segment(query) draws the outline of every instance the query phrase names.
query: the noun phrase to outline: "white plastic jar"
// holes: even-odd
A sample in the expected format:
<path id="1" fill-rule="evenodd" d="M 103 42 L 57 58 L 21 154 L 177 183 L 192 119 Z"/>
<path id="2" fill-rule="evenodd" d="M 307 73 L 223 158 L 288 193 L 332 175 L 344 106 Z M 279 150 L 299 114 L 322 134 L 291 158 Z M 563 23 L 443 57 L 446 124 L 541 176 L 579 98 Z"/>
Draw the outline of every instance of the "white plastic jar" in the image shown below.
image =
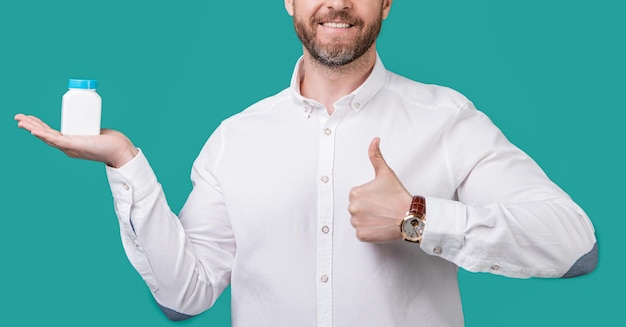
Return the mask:
<path id="1" fill-rule="evenodd" d="M 100 95 L 96 92 L 97 80 L 69 79 L 68 86 L 69 90 L 62 96 L 61 133 L 64 135 L 100 135 L 101 123 L 102 101 Z"/>

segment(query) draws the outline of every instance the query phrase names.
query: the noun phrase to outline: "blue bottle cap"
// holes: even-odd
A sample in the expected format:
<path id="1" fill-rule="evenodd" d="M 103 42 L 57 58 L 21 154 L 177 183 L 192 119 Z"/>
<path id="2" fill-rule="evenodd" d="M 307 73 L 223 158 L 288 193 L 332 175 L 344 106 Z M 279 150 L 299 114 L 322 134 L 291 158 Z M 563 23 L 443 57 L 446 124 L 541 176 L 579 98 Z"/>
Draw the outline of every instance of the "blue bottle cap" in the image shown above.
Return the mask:
<path id="1" fill-rule="evenodd" d="M 97 80 L 91 80 L 73 79 L 69 79 L 68 86 L 68 88 L 87 89 L 96 89 L 97 85 Z"/>

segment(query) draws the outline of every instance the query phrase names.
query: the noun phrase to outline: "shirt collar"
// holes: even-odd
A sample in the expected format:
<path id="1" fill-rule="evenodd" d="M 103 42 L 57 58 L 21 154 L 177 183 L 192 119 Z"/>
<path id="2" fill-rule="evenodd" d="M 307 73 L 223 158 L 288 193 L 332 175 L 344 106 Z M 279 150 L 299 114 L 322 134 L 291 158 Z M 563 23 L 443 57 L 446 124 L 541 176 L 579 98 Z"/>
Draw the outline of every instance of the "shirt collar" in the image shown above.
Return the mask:
<path id="1" fill-rule="evenodd" d="M 376 57 L 376 61 L 370 74 L 363 84 L 349 94 L 339 99 L 334 103 L 337 105 L 347 105 L 356 113 L 363 109 L 374 96 L 382 87 L 386 81 L 387 72 L 377 52 Z M 313 109 L 322 107 L 322 104 L 312 99 L 307 98 L 303 96 L 300 91 L 300 85 L 303 77 L 301 73 L 303 68 L 302 65 L 303 57 L 300 57 L 296 64 L 291 79 L 290 88 L 294 103 L 304 106 L 304 113 L 310 115 Z"/>

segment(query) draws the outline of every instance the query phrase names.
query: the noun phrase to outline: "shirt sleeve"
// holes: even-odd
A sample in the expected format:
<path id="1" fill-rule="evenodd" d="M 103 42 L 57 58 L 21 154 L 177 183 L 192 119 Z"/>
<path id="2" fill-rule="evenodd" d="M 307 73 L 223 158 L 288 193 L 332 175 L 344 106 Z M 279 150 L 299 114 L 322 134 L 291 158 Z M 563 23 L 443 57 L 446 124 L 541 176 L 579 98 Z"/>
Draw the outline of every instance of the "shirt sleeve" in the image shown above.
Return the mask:
<path id="1" fill-rule="evenodd" d="M 230 275 L 235 249 L 234 239 L 219 187 L 211 172 L 215 152 L 211 148 L 218 141 L 209 139 L 195 163 L 192 172 L 192 182 L 194 187 L 186 203 L 178 216 L 171 211 L 168 205 L 162 188 L 142 151 L 131 161 L 119 169 L 108 167 L 106 169 L 120 226 L 123 247 L 130 262 L 148 285 L 155 299 L 168 317 L 177 320 L 184 319 L 202 312 L 211 307 L 230 282 Z"/>
<path id="2" fill-rule="evenodd" d="M 597 249 L 593 226 L 584 211 L 565 193 L 547 177 L 540 167 L 525 153 L 510 143 L 486 116 L 468 104 L 458 115 L 448 130 L 445 141 L 450 178 L 456 186 L 456 199 L 452 200 L 427 197 L 426 227 L 421 247 L 426 253 L 439 256 L 469 271 L 476 272 L 488 272 L 517 278 L 540 277 L 571 277 L 594 270 L 597 260 Z"/>

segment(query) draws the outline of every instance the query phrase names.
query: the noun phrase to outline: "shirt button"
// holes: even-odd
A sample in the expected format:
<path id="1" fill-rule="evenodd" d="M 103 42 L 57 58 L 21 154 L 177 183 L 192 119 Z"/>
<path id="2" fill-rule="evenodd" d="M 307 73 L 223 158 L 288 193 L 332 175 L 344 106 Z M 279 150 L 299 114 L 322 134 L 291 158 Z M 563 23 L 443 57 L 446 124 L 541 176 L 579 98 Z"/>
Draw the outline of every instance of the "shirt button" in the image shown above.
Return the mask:
<path id="1" fill-rule="evenodd" d="M 129 190 L 130 187 L 129 186 L 127 183 L 123 183 L 122 186 L 125 190 Z"/>
<path id="2" fill-rule="evenodd" d="M 437 255 L 440 255 L 442 252 L 442 247 L 438 246 L 437 246 L 433 249 L 433 253 Z"/>
<path id="3" fill-rule="evenodd" d="M 323 183 L 328 183 L 329 181 L 329 177 L 327 176 L 323 176 L 322 175 L 321 180 Z"/>
<path id="4" fill-rule="evenodd" d="M 135 247 L 135 248 L 139 248 L 140 247 L 139 242 L 135 239 L 133 239 L 133 243 Z"/>
<path id="5" fill-rule="evenodd" d="M 323 226 L 322 228 L 322 232 L 326 234 L 328 234 L 330 230 L 331 229 L 327 226 Z"/>
<path id="6" fill-rule="evenodd" d="M 325 283 L 328 282 L 329 278 L 327 275 L 322 275 L 321 277 L 321 281 Z"/>
<path id="7" fill-rule="evenodd" d="M 500 265 L 497 263 L 493 263 L 495 264 L 492 264 L 490 268 L 492 269 L 490 270 L 496 271 L 500 270 Z"/>
<path id="8" fill-rule="evenodd" d="M 328 128 L 327 127 L 324 131 L 324 132 L 326 135 L 330 135 L 332 134 L 332 130 Z"/>
<path id="9" fill-rule="evenodd" d="M 362 106 L 361 105 L 359 102 L 356 102 L 354 105 L 355 108 L 358 109 Z"/>

